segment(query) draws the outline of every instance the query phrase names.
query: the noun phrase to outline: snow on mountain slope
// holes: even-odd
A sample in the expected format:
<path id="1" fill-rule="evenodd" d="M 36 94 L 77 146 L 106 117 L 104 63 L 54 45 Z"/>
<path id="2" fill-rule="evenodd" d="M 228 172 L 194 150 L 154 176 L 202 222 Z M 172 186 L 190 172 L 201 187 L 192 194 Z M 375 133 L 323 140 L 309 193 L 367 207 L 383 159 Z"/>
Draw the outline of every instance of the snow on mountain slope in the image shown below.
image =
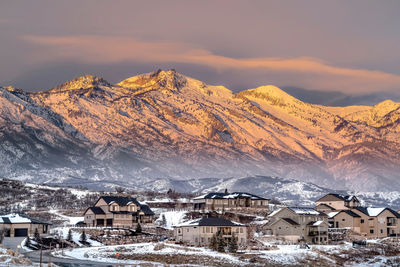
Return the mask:
<path id="1" fill-rule="evenodd" d="M 309 104 L 294 98 L 275 86 L 269 85 L 243 91 L 236 94 L 222 86 L 212 86 L 170 70 L 160 70 L 156 72 L 131 77 L 113 86 L 103 79 L 89 75 L 78 78 L 47 91 L 32 93 L 26 93 L 20 90 L 2 89 L 0 117 L 16 123 L 1 121 L 2 134 L 10 131 L 25 135 L 32 133 L 21 125 L 32 127 L 36 130 L 46 129 L 47 140 L 31 141 L 36 146 L 71 142 L 82 149 L 81 154 L 85 159 L 67 157 L 66 163 L 75 162 L 74 167 L 59 165 L 53 180 L 87 179 L 108 184 L 114 180 L 136 183 L 152 183 L 159 178 L 158 183 L 206 177 L 236 177 L 259 174 L 317 182 L 321 185 L 359 189 L 370 187 L 385 189 L 400 188 L 398 177 L 399 165 L 399 136 L 398 103 L 387 101 L 371 107 L 364 106 L 337 108 Z M 52 174 L 54 168 L 51 163 L 47 168 L 36 162 L 42 179 Z M 11 157 L 11 161 L 31 153 L 32 148 L 26 147 Z M 24 175 L 15 173 L 16 177 L 34 176 L 24 166 Z M 66 155 L 75 150 L 72 145 L 61 149 Z M 19 146 L 20 141 L 12 140 L 13 146 Z M 37 116 L 31 121 L 28 116 Z M 3 162 L 10 161 L 3 156 Z M 6 153 L 4 147 L 0 153 Z M 13 163 L 16 169 L 19 164 Z"/>

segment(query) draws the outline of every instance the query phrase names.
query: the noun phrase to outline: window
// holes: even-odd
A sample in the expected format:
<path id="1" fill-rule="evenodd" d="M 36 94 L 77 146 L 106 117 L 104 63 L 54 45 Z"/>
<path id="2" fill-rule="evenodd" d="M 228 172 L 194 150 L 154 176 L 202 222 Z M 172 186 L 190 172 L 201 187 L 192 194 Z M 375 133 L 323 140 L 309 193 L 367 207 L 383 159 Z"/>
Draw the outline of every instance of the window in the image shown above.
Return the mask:
<path id="1" fill-rule="evenodd" d="M 210 227 L 206 227 L 206 233 L 210 233 Z"/>
<path id="2" fill-rule="evenodd" d="M 205 233 L 205 227 L 202 227 L 203 233 Z"/>
<path id="3" fill-rule="evenodd" d="M 343 221 L 345 221 L 344 217 L 342 220 Z"/>
<path id="4" fill-rule="evenodd" d="M 243 228 L 241 226 L 240 231 L 240 233 L 243 233 Z"/>
<path id="5" fill-rule="evenodd" d="M 189 228 L 187 228 L 187 232 L 189 232 Z"/>
<path id="6" fill-rule="evenodd" d="M 374 232 L 374 230 L 372 229 L 370 229 L 370 233 L 373 234 Z"/>
<path id="7" fill-rule="evenodd" d="M 361 218 L 360 223 L 364 223 L 364 219 L 362 219 Z"/>
<path id="8" fill-rule="evenodd" d="M 204 238 L 202 236 L 201 241 L 203 244 L 204 242 Z"/>
<path id="9" fill-rule="evenodd" d="M 381 234 L 383 234 L 383 229 L 380 230 Z"/>

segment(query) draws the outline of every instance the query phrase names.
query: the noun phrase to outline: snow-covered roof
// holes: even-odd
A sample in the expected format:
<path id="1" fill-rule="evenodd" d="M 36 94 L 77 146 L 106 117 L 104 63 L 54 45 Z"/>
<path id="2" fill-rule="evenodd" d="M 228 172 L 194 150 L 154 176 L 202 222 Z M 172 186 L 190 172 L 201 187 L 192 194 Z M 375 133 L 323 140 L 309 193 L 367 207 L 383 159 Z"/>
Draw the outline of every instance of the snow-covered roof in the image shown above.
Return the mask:
<path id="1" fill-rule="evenodd" d="M 253 200 L 268 200 L 268 199 L 252 194 L 244 192 L 236 192 L 228 193 L 216 192 L 213 192 L 194 198 L 194 200 L 203 199 L 226 199 L 245 198 L 250 198 Z"/>
<path id="2" fill-rule="evenodd" d="M 39 224 L 37 223 L 44 224 L 49 224 L 33 218 L 30 218 L 26 216 L 17 214 L 9 214 L 7 215 L 0 215 L 0 223 L 8 224 L 27 223 L 32 223 Z"/>
<path id="3" fill-rule="evenodd" d="M 269 213 L 268 217 L 272 217 L 278 213 L 278 212 L 282 210 L 282 208 L 280 208 L 274 211 L 270 214 Z"/>
<path id="4" fill-rule="evenodd" d="M 287 207 L 290 209 L 296 213 L 296 214 L 303 215 L 321 215 L 321 213 L 317 211 L 312 208 L 304 207 Z"/>
<path id="5" fill-rule="evenodd" d="M 356 211 L 357 210 L 369 216 L 373 217 L 377 216 L 385 210 L 389 210 L 391 212 L 398 218 L 400 218 L 400 214 L 393 210 L 389 208 L 381 207 L 378 208 L 374 207 L 356 207 Z"/>
<path id="6" fill-rule="evenodd" d="M 324 223 L 324 221 L 323 221 L 319 220 L 321 221 L 316 221 L 311 225 L 314 226 L 318 226 Z"/>
<path id="7" fill-rule="evenodd" d="M 328 218 L 332 218 L 338 214 L 340 212 L 338 211 L 334 212 L 331 212 L 327 214 L 328 216 Z"/>
<path id="8" fill-rule="evenodd" d="M 179 227 L 198 226 L 245 226 L 245 225 L 240 223 L 221 218 L 215 217 L 203 217 L 201 218 L 200 218 L 185 222 L 180 224 L 174 225 L 174 227 Z"/>

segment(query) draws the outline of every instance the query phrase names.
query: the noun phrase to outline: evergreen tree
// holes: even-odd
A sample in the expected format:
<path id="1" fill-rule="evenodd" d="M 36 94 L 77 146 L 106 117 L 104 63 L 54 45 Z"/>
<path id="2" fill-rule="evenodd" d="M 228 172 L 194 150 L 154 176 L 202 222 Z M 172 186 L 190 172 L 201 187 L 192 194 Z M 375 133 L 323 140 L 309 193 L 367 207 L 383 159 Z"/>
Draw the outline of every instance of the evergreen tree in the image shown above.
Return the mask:
<path id="1" fill-rule="evenodd" d="M 82 231 L 82 233 L 80 237 L 80 242 L 82 243 L 86 243 L 87 241 L 87 237 L 85 231 Z"/>
<path id="2" fill-rule="evenodd" d="M 209 243 L 209 248 L 213 250 L 217 250 L 217 238 L 216 234 L 214 234 L 211 239 Z"/>
<path id="3" fill-rule="evenodd" d="M 222 231 L 219 231 L 217 235 L 217 242 L 216 247 L 218 252 L 225 252 L 226 243 L 223 237 L 223 235 Z"/>
<path id="4" fill-rule="evenodd" d="M 232 233 L 232 236 L 230 240 L 229 239 L 228 247 L 228 251 L 232 253 L 236 253 L 238 249 L 237 239 L 235 233 Z"/>
<path id="5" fill-rule="evenodd" d="M 165 214 L 162 214 L 162 225 L 165 226 L 167 225 L 167 223 L 166 219 Z"/>
<path id="6" fill-rule="evenodd" d="M 35 241 L 39 243 L 41 238 L 40 239 L 40 235 L 38 229 L 36 228 L 34 233 L 34 237 Z"/>
<path id="7" fill-rule="evenodd" d="M 31 245 L 31 241 L 29 236 L 26 237 L 28 238 L 26 238 L 24 246 L 29 248 Z"/>
<path id="8" fill-rule="evenodd" d="M 142 233 L 142 228 L 140 224 L 141 223 L 138 223 L 135 231 L 137 233 Z"/>
<path id="9" fill-rule="evenodd" d="M 67 239 L 66 240 L 70 242 L 71 242 L 73 238 L 72 237 L 72 231 L 70 228 L 68 232 Z"/>

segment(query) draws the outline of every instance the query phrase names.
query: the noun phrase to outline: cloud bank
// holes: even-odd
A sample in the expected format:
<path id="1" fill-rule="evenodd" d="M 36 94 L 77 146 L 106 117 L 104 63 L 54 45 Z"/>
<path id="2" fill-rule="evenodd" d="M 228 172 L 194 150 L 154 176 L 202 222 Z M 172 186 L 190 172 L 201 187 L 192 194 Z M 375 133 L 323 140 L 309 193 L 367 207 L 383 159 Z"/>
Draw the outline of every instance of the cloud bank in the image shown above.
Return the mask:
<path id="1" fill-rule="evenodd" d="M 128 37 L 86 35 L 68 36 L 56 36 L 24 35 L 20 37 L 24 41 L 37 46 L 38 52 L 31 55 L 31 60 L 38 62 L 49 62 L 57 60 L 65 60 L 88 64 L 102 64 L 126 62 L 155 63 L 181 63 L 206 66 L 220 72 L 227 71 L 236 71 L 255 72 L 261 75 L 274 74 L 285 77 L 287 85 L 295 85 L 301 87 L 326 90 L 333 90 L 346 92 L 350 89 L 356 93 L 392 90 L 400 88 L 400 76 L 376 70 L 357 69 L 335 66 L 316 58 L 308 57 L 286 58 L 271 58 L 267 57 L 247 58 L 236 58 L 219 55 L 203 48 L 180 42 L 154 41 L 146 41 Z"/>

